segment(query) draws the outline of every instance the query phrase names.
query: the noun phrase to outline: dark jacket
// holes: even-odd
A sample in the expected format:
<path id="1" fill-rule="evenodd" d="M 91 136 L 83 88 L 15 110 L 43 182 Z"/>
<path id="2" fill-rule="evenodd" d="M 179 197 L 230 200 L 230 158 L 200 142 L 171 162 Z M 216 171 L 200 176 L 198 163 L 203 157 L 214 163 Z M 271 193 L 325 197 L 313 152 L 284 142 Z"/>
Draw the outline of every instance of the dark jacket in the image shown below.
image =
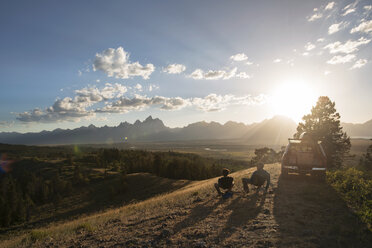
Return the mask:
<path id="1" fill-rule="evenodd" d="M 270 174 L 266 171 L 263 169 L 259 169 L 261 170 L 257 170 L 252 174 L 251 179 L 251 183 L 256 186 L 262 186 L 265 182 L 266 180 L 266 189 L 268 189 L 270 182 Z"/>

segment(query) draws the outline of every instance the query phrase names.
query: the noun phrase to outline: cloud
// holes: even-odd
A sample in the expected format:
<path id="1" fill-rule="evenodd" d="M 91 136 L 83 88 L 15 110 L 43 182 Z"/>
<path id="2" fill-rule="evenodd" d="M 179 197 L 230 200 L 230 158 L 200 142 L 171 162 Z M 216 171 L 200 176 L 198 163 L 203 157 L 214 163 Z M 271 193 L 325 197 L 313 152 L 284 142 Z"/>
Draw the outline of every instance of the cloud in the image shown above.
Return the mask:
<path id="1" fill-rule="evenodd" d="M 263 104 L 266 100 L 266 95 L 260 95 L 253 97 L 249 95 L 244 96 L 224 95 L 210 94 L 202 98 L 192 98 L 170 97 L 159 96 L 151 97 L 136 95 L 132 98 L 123 97 L 116 101 L 108 104 L 102 108 L 96 110 L 97 113 L 126 113 L 132 111 L 137 111 L 152 107 L 158 108 L 164 110 L 178 110 L 189 106 L 207 112 L 220 111 L 232 105 L 256 105 Z"/>
<path id="2" fill-rule="evenodd" d="M 305 45 L 305 49 L 308 51 L 313 50 L 316 46 L 310 42 L 309 42 Z"/>
<path id="3" fill-rule="evenodd" d="M 367 11 L 371 10 L 372 9 L 372 5 L 367 5 L 362 8 L 365 9 Z"/>
<path id="4" fill-rule="evenodd" d="M 120 84 L 116 83 L 114 84 L 106 83 L 104 88 L 100 89 L 96 87 L 87 87 L 79 90 L 75 90 L 76 95 L 75 100 L 81 102 L 94 103 L 102 101 L 120 97 L 125 93 L 127 92 L 127 88 L 124 86 Z"/>
<path id="5" fill-rule="evenodd" d="M 116 48 L 118 49 L 109 48 L 105 50 L 101 53 L 97 53 L 93 63 L 93 70 L 95 71 L 99 70 L 104 72 L 110 77 L 125 79 L 130 78 L 136 76 L 140 76 L 144 79 L 148 79 L 149 77 L 155 69 L 154 64 L 148 64 L 145 66 L 141 65 L 139 62 L 135 62 L 131 63 L 129 59 L 129 54 L 121 47 Z"/>
<path id="6" fill-rule="evenodd" d="M 317 42 L 322 42 L 326 39 L 322 38 L 319 38 L 318 37 Z"/>
<path id="7" fill-rule="evenodd" d="M 142 91 L 143 88 L 142 85 L 137 83 L 134 87 L 137 91 Z"/>
<path id="8" fill-rule="evenodd" d="M 203 98 L 193 98 L 191 101 L 196 108 L 206 112 L 220 111 L 225 109 L 229 106 L 234 105 L 247 105 L 245 106 L 254 105 L 258 105 L 262 104 L 266 102 L 266 95 L 259 95 L 253 98 L 251 95 L 241 96 L 235 96 L 230 94 L 228 95 L 224 95 L 210 94 Z"/>
<path id="9" fill-rule="evenodd" d="M 95 116 L 94 111 L 86 109 L 93 105 L 100 102 L 121 97 L 127 92 L 127 88 L 119 83 L 111 84 L 107 83 L 103 88 L 99 89 L 96 87 L 86 87 L 79 90 L 75 90 L 75 95 L 73 98 L 69 97 L 64 97 L 66 98 L 56 100 L 53 105 L 43 110 L 39 108 L 36 108 L 30 111 L 16 114 L 16 119 L 22 122 L 42 122 L 46 123 L 50 122 L 73 121 L 78 121 L 82 118 L 92 117 Z"/>
<path id="10" fill-rule="evenodd" d="M 344 54 L 352 53 L 356 51 L 358 51 L 358 47 L 365 44 L 368 44 L 371 40 L 366 39 L 363 37 L 355 41 L 349 40 L 343 44 L 341 42 L 337 41 L 338 42 L 331 43 L 325 46 L 324 49 L 329 49 L 329 51 L 331 54 L 338 53 L 346 53 Z"/>
<path id="11" fill-rule="evenodd" d="M 154 90 L 160 89 L 158 88 L 160 87 L 154 84 L 150 84 L 148 87 L 148 90 L 151 92 Z"/>
<path id="12" fill-rule="evenodd" d="M 309 22 L 314 21 L 318 19 L 322 18 L 323 14 L 322 16 L 322 13 L 316 13 L 314 14 L 307 19 Z"/>
<path id="13" fill-rule="evenodd" d="M 350 8 L 352 9 L 348 9 L 341 15 L 344 16 L 345 16 L 356 11 L 356 9 L 354 8 Z"/>
<path id="14" fill-rule="evenodd" d="M 191 104 L 188 99 L 184 99 L 180 97 L 167 97 L 159 96 L 151 97 L 136 95 L 132 98 L 122 97 L 112 103 L 108 103 L 105 107 L 96 109 L 95 112 L 100 113 L 126 113 L 130 111 L 137 110 L 142 110 L 148 107 L 155 106 L 159 107 L 160 109 L 167 110 L 175 110 L 183 108 Z"/>
<path id="15" fill-rule="evenodd" d="M 367 64 L 369 62 L 365 59 L 360 59 L 356 61 L 355 64 L 349 69 L 355 69 L 360 68 Z"/>
<path id="16" fill-rule="evenodd" d="M 236 67 L 229 71 L 223 70 L 210 70 L 206 72 L 200 69 L 197 69 L 188 76 L 190 77 L 197 80 L 203 80 L 201 79 L 210 80 L 224 79 L 223 80 L 229 79 L 235 76 L 237 71 L 237 69 Z"/>
<path id="17" fill-rule="evenodd" d="M 245 72 L 239 72 L 241 73 L 237 73 L 236 76 L 237 78 L 248 79 L 252 77 Z"/>
<path id="18" fill-rule="evenodd" d="M 49 107 L 44 110 L 37 108 L 33 110 L 24 112 L 22 113 L 18 113 L 16 119 L 22 122 L 41 122 L 46 123 L 50 122 L 71 121 L 77 121 L 81 119 L 79 118 L 86 117 L 91 117 L 95 114 L 86 110 L 86 104 L 84 103 L 78 102 L 69 97 L 64 98 L 56 100 L 53 106 Z"/>
<path id="19" fill-rule="evenodd" d="M 335 2 L 330 2 L 326 5 L 325 10 L 330 10 L 331 9 L 335 6 Z"/>
<path id="20" fill-rule="evenodd" d="M 337 32 L 343 28 L 347 26 L 348 23 L 346 22 L 341 22 L 339 23 L 333 24 L 329 27 L 328 32 L 328 34 L 332 34 Z"/>
<path id="21" fill-rule="evenodd" d="M 330 74 L 331 72 L 327 70 L 325 71 L 324 72 L 325 77 L 326 76 Z"/>
<path id="22" fill-rule="evenodd" d="M 238 61 L 244 61 L 248 59 L 247 55 L 243 53 L 239 53 L 237 54 L 236 54 L 230 57 L 231 60 Z"/>
<path id="23" fill-rule="evenodd" d="M 186 66 L 181 64 L 171 64 L 167 66 L 168 67 L 163 68 L 163 72 L 165 72 L 169 74 L 179 74 L 186 70 Z"/>
<path id="24" fill-rule="evenodd" d="M 349 55 L 345 55 L 343 56 L 339 55 L 335 56 L 328 61 L 326 62 L 329 64 L 342 64 L 347 63 L 352 61 L 357 57 L 353 54 L 347 54 Z"/>
<path id="25" fill-rule="evenodd" d="M 280 58 L 276 58 L 278 59 L 273 60 L 273 63 L 280 63 L 282 60 Z"/>
<path id="26" fill-rule="evenodd" d="M 372 20 L 368 20 L 370 21 L 365 21 L 359 24 L 358 26 L 351 29 L 350 33 L 362 32 L 367 33 L 371 33 L 372 31 Z"/>

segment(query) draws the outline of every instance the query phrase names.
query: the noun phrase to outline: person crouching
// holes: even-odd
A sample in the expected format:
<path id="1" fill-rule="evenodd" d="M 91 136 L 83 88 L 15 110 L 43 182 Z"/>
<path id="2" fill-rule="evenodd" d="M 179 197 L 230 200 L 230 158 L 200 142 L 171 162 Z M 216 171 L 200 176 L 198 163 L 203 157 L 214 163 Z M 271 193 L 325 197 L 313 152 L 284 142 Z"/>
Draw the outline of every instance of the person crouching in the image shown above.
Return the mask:
<path id="1" fill-rule="evenodd" d="M 252 175 L 250 178 L 242 178 L 243 187 L 245 192 L 248 193 L 249 191 L 248 183 L 257 187 L 257 190 L 259 190 L 264 184 L 266 182 L 265 190 L 266 192 L 268 188 L 270 183 L 270 174 L 266 171 L 262 168 L 264 168 L 264 164 L 262 163 L 258 163 L 257 165 L 257 169 Z"/>
<path id="2" fill-rule="evenodd" d="M 227 175 L 231 172 L 226 168 L 224 168 L 222 172 L 223 175 L 224 176 L 218 179 L 218 183 L 215 183 L 214 185 L 219 195 L 223 195 L 223 194 L 221 191 L 222 188 L 225 192 L 224 193 L 231 192 L 234 185 L 234 178 Z"/>

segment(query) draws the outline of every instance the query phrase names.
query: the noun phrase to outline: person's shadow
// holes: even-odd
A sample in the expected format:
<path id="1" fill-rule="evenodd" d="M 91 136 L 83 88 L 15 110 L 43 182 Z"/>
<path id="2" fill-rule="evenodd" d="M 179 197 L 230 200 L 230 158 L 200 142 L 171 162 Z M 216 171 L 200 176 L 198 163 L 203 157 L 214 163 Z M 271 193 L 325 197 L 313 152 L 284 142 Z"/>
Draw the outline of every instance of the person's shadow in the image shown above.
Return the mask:
<path id="1" fill-rule="evenodd" d="M 174 234 L 175 234 L 189 227 L 191 227 L 202 221 L 208 217 L 216 208 L 216 207 L 226 200 L 223 199 L 221 197 L 218 201 L 217 199 L 216 202 L 211 204 L 207 204 L 210 202 L 207 202 L 201 203 L 192 208 L 191 212 L 188 216 L 188 217 L 174 225 L 173 230 Z"/>
<path id="2" fill-rule="evenodd" d="M 219 236 L 220 242 L 230 237 L 235 231 L 235 227 L 241 227 L 247 225 L 249 221 L 257 217 L 257 216 L 261 211 L 266 198 L 266 193 L 261 194 L 257 191 L 254 193 L 245 197 L 239 196 L 233 200 L 231 202 L 226 208 L 226 211 L 231 210 L 232 212 L 228 218 L 224 228 L 220 231 Z"/>

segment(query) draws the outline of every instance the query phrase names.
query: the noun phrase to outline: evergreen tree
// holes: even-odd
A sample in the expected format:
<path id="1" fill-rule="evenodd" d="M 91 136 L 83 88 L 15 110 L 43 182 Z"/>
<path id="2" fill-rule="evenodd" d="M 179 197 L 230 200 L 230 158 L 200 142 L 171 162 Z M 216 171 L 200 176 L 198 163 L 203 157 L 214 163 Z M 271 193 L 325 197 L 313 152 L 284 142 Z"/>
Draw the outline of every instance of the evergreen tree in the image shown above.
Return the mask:
<path id="1" fill-rule="evenodd" d="M 315 106 L 312 107 L 310 114 L 303 116 L 303 122 L 299 123 L 294 137 L 297 138 L 304 132 L 308 133 L 316 140 L 322 141 L 322 145 L 324 148 L 327 155 L 328 167 L 339 167 L 342 163 L 345 156 L 350 150 L 351 145 L 350 143 L 350 139 L 340 125 L 340 114 L 336 112 L 335 103 L 330 100 L 327 96 L 320 96 Z"/>

